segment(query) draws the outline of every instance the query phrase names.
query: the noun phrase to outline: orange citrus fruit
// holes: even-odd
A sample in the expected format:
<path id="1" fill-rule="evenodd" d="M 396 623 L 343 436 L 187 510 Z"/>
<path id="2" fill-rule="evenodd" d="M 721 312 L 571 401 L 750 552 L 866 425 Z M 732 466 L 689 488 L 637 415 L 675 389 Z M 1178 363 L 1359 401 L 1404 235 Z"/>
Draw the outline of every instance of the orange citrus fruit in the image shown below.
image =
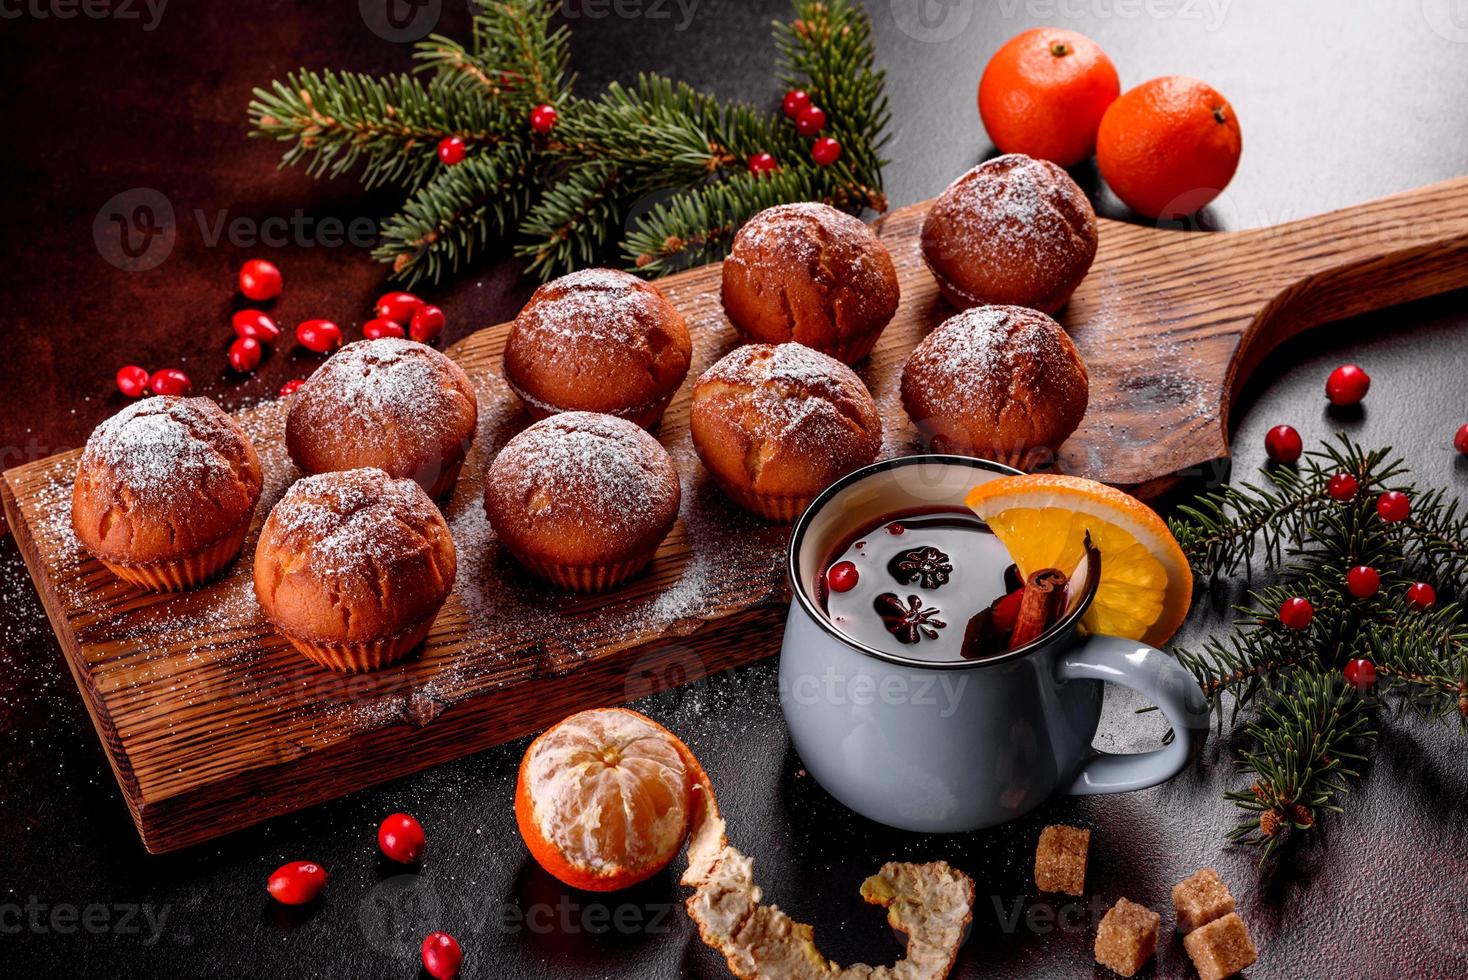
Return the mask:
<path id="1" fill-rule="evenodd" d="M 1095 598 L 1082 623 L 1093 632 L 1126 637 L 1159 646 L 1169 640 L 1185 620 L 1192 598 L 1192 575 L 1187 559 L 1164 521 L 1150 508 L 1132 496 L 1095 481 L 1063 475 L 1041 474 L 998 478 L 972 489 L 965 500 L 1006 546 L 1023 577 L 1048 567 L 1070 572 L 1081 563 L 1087 532 L 1101 555 L 1101 576 Z"/>
<path id="2" fill-rule="evenodd" d="M 1242 141 L 1238 120 L 1232 106 L 1215 89 L 1200 80 L 1181 76 L 1169 76 L 1150 80 L 1126 92 L 1110 106 L 1102 119 L 1096 145 L 1097 164 L 1102 177 L 1122 201 L 1139 213 L 1155 219 L 1183 216 L 1197 211 L 1217 197 L 1232 179 L 1241 157 Z"/>
<path id="3" fill-rule="evenodd" d="M 707 781 L 691 752 L 676 736 L 647 717 L 625 708 L 607 708 L 577 712 L 544 732 L 528 747 L 519 770 L 514 807 L 519 831 L 533 857 L 547 872 L 568 885 L 593 892 L 622 889 L 658 873 L 676 856 L 688 831 L 695 784 Z"/>
<path id="4" fill-rule="evenodd" d="M 1093 154 L 1100 120 L 1120 91 L 1118 75 L 1111 61 L 1094 41 L 1073 31 L 1056 28 L 1036 28 L 1017 35 L 1000 48 L 985 68 L 978 91 L 979 112 L 990 138 L 1003 153 L 1021 153 L 1069 168 Z"/>

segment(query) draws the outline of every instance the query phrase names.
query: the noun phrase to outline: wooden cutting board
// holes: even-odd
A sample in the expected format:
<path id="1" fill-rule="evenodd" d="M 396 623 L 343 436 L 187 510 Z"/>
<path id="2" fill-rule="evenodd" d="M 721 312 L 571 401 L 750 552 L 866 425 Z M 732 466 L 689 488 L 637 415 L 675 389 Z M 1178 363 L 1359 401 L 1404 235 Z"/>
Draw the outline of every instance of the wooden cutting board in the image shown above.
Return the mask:
<path id="1" fill-rule="evenodd" d="M 575 709 L 623 702 L 776 652 L 783 609 L 785 529 L 760 524 L 727 505 L 700 469 L 687 432 L 689 381 L 674 402 L 659 433 L 680 468 L 686 491 L 681 518 L 649 571 L 610 596 L 558 597 L 527 581 L 495 542 L 479 506 L 487 460 L 525 421 L 497 373 L 508 324 L 479 331 L 448 350 L 480 388 L 481 430 L 446 513 L 460 554 L 459 582 L 419 656 L 370 676 L 335 676 L 298 657 L 262 620 L 251 591 L 249 554 L 221 581 L 188 595 L 149 595 L 124 585 L 79 550 L 68 521 L 76 452 L 9 469 L 0 485 L 6 514 L 148 850 L 173 850 L 544 728 Z M 1062 468 L 1153 496 L 1185 474 L 1227 457 L 1229 403 L 1254 367 L 1278 343 L 1311 326 L 1468 285 L 1468 179 L 1461 179 L 1327 215 L 1259 231 L 1202 235 L 1102 220 L 1097 262 L 1062 316 L 1090 369 L 1092 402 L 1083 425 L 1062 450 Z M 925 203 L 893 212 L 879 226 L 895 258 L 902 287 L 902 305 L 862 372 L 883 411 L 888 456 L 910 452 L 918 445 L 896 395 L 901 367 L 914 344 L 952 311 L 940 300 L 917 247 Z M 675 275 L 659 283 L 688 319 L 696 350 L 691 379 L 737 342 L 719 307 L 717 265 Z M 263 458 L 267 484 L 255 528 L 295 475 L 282 446 L 284 404 L 271 403 L 239 414 Z"/>

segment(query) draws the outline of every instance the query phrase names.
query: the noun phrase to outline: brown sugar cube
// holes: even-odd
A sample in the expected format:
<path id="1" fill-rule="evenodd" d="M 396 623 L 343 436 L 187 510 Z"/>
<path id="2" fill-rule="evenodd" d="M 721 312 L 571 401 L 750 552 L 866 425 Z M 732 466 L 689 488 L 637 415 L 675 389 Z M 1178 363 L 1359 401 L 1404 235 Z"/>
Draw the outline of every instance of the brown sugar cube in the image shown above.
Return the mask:
<path id="1" fill-rule="evenodd" d="M 1244 922 L 1236 913 L 1230 913 L 1198 928 L 1183 938 L 1184 946 L 1200 976 L 1200 980 L 1223 980 L 1245 969 L 1257 960 L 1257 950 L 1250 938 Z"/>
<path id="2" fill-rule="evenodd" d="M 1235 900 L 1214 869 L 1204 867 L 1174 886 L 1172 893 L 1177 930 L 1186 934 L 1235 910 Z"/>
<path id="3" fill-rule="evenodd" d="M 1035 856 L 1035 884 L 1041 891 L 1062 893 L 1078 896 L 1082 895 L 1088 856 L 1090 831 L 1063 825 L 1048 825 L 1042 830 Z"/>
<path id="4" fill-rule="evenodd" d="M 1096 962 L 1125 977 L 1134 976 L 1155 953 L 1159 933 L 1160 915 L 1144 906 L 1122 898 L 1101 918 L 1094 946 Z"/>

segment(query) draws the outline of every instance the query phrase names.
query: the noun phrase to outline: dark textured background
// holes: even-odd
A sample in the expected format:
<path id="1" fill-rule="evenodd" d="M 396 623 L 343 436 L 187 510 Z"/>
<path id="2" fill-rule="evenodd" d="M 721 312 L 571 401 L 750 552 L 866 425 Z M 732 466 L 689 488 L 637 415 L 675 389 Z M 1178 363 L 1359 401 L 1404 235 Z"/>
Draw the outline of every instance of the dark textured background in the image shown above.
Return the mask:
<path id="1" fill-rule="evenodd" d="M 509 806 L 521 742 L 174 856 L 151 858 L 143 851 L 10 539 L 0 542 L 0 959 L 8 976 L 411 977 L 418 937 L 442 927 L 462 940 L 472 975 L 495 977 L 724 977 L 723 965 L 690 930 L 672 874 L 609 898 L 568 893 L 527 860 Z M 241 385 L 223 371 L 234 270 L 247 254 L 270 254 L 287 276 L 282 321 L 320 315 L 357 325 L 384 279 L 360 251 L 300 236 L 280 249 L 211 244 L 199 223 L 228 219 L 380 217 L 391 198 L 274 169 L 276 147 L 243 138 L 249 89 L 300 65 L 404 69 L 408 51 L 371 33 L 354 3 L 170 3 L 157 22 L 65 14 L 65 0 L 3 7 L 0 53 L 6 95 L 0 257 L 0 464 L 8 466 L 80 444 L 94 424 L 123 405 L 110 376 L 125 361 L 185 367 L 201 392 L 239 408 L 315 365 L 286 349 Z M 1218 795 L 1236 785 L 1227 741 L 1211 737 L 1198 766 L 1164 787 L 1123 796 L 1057 800 L 1009 827 L 950 838 L 888 832 L 846 814 L 799 772 L 776 705 L 773 660 L 639 704 L 686 738 L 715 778 L 736 841 L 754 856 L 768 897 L 817 928 L 824 949 L 842 961 L 892 962 L 898 954 L 879 913 L 859 903 L 858 883 L 884 859 L 949 858 L 975 876 L 979 897 L 959 976 L 1089 976 L 1092 910 L 1031 895 L 1028 870 L 1037 827 L 1057 819 L 1095 828 L 1090 886 L 1102 909 L 1120 895 L 1166 910 L 1170 884 L 1202 864 L 1220 868 L 1263 951 L 1252 976 L 1468 976 L 1468 760 L 1457 732 L 1395 720 L 1346 811 L 1267 869 L 1220 839 L 1235 817 Z M 1208 215 L 1213 227 L 1258 227 L 1468 172 L 1468 5 L 1460 0 L 1380 2 L 1241 0 L 932 0 L 933 32 L 912 37 L 909 0 L 870 3 L 895 114 L 888 187 L 895 205 L 927 198 L 990 150 L 978 122 L 973 91 L 984 60 L 1010 34 L 1047 21 L 1083 30 L 1107 47 L 1127 86 L 1162 73 L 1195 73 L 1221 88 L 1239 112 L 1247 146 L 1237 179 Z M 1313 440 L 1342 428 L 1370 443 L 1394 443 L 1426 482 L 1468 485 L 1450 436 L 1467 417 L 1464 295 L 1460 294 L 1324 329 L 1278 353 L 1238 412 L 1238 473 L 1258 466 L 1264 429 L 1287 420 Z M 684 31 L 676 4 L 622 2 L 623 16 L 573 17 L 574 57 L 585 92 L 645 67 L 724 94 L 774 106 L 767 24 L 785 3 L 699 0 Z M 141 187 L 159 190 L 174 206 L 179 228 L 172 255 L 152 271 L 127 273 L 103 261 L 93 240 L 92 221 L 111 196 Z M 450 315 L 449 340 L 512 315 L 529 292 L 512 263 L 495 261 L 434 295 Z M 321 860 L 334 875 L 324 906 L 299 916 L 268 903 L 263 879 L 285 859 Z M 431 836 L 421 875 L 397 876 L 375 858 L 374 824 L 398 807 L 418 814 Z M 1376 380 L 1364 414 L 1332 417 L 1320 392 L 1329 368 L 1359 360 Z M 1156 722 L 1115 704 L 1103 721 L 1102 744 L 1140 747 L 1156 736 Z M 1160 950 L 1156 975 L 1189 974 L 1179 942 Z M 463 0 L 444 0 L 438 29 L 459 34 L 467 19 Z M 88 910 L 101 935 L 50 918 L 53 907 Z M 1185 643 L 1219 621 L 1206 608 L 1193 617 Z M 168 916 L 155 936 L 129 906 Z M 1017 900 L 1032 916 L 1005 928 Z"/>

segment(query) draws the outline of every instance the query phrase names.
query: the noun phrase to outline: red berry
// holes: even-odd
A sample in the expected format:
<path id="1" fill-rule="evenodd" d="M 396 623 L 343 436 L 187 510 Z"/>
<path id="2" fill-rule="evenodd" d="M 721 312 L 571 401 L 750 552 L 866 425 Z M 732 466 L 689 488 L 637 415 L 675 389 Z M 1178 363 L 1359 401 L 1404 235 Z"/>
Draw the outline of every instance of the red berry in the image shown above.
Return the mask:
<path id="1" fill-rule="evenodd" d="M 342 330 L 334 323 L 325 319 L 311 319 L 301 322 L 296 329 L 296 338 L 301 345 L 316 353 L 325 353 L 341 346 L 343 339 Z"/>
<path id="2" fill-rule="evenodd" d="M 1301 597 L 1294 597 L 1286 600 L 1281 604 L 1278 614 L 1281 624 L 1290 630 L 1303 630 L 1309 626 L 1313 618 L 1313 607 L 1309 601 Z"/>
<path id="3" fill-rule="evenodd" d="M 778 170 L 778 162 L 774 156 L 766 152 L 762 152 L 748 157 L 747 166 L 750 173 L 759 176 Z"/>
<path id="4" fill-rule="evenodd" d="M 547 134 L 554 128 L 558 121 L 558 112 L 555 107 L 548 104 L 537 105 L 530 113 L 530 126 L 536 133 Z"/>
<path id="5" fill-rule="evenodd" d="M 430 305 L 423 305 L 413 313 L 409 326 L 409 335 L 412 339 L 421 343 L 431 343 L 442 334 L 445 323 L 445 316 L 440 308 Z"/>
<path id="6" fill-rule="evenodd" d="M 1398 491 L 1388 491 L 1379 496 L 1377 502 L 1377 511 L 1381 519 L 1389 523 L 1394 523 L 1406 519 L 1410 512 L 1410 500 L 1405 493 Z"/>
<path id="7" fill-rule="evenodd" d="M 149 379 L 148 386 L 154 395 L 186 396 L 191 390 L 192 385 L 190 380 L 186 374 L 177 368 L 166 368 L 153 373 Z"/>
<path id="8" fill-rule="evenodd" d="M 1266 434 L 1265 445 L 1267 454 L 1272 461 L 1287 465 L 1296 462 L 1301 456 L 1303 449 L 1302 439 L 1299 434 L 1292 426 L 1281 425 L 1273 428 Z"/>
<path id="9" fill-rule="evenodd" d="M 782 103 L 782 108 L 784 115 L 793 120 L 797 119 L 803 110 L 811 104 L 811 98 L 808 93 L 803 90 L 796 89 L 786 93 Z"/>
<path id="10" fill-rule="evenodd" d="M 1370 598 L 1378 592 L 1380 585 L 1379 575 L 1373 568 L 1363 565 L 1352 567 L 1348 572 L 1346 578 L 1348 590 L 1356 597 L 1362 599 Z"/>
<path id="11" fill-rule="evenodd" d="M 404 813 L 393 813 L 383 820 L 378 829 L 378 843 L 383 854 L 393 861 L 404 864 L 412 864 L 421 857 L 425 842 L 425 835 L 421 824 L 411 815 Z"/>
<path id="12" fill-rule="evenodd" d="M 1363 400 L 1369 389 L 1371 379 L 1363 369 L 1353 363 L 1336 368 L 1329 376 L 1326 383 L 1326 394 L 1331 403 L 1338 406 L 1356 405 Z"/>
<path id="13" fill-rule="evenodd" d="M 1005 633 L 1012 632 L 1016 625 L 1024 593 L 1023 586 L 1007 594 L 994 603 L 992 610 L 991 622 L 996 629 Z"/>
<path id="14" fill-rule="evenodd" d="M 462 961 L 462 952 L 456 940 L 447 933 L 435 932 L 430 934 L 424 939 L 421 949 L 422 962 L 426 971 L 437 980 L 450 980 L 458 974 Z"/>
<path id="15" fill-rule="evenodd" d="M 807 105 L 795 118 L 797 131 L 803 136 L 814 136 L 823 130 L 827 120 L 826 113 L 818 105 Z"/>
<path id="16" fill-rule="evenodd" d="M 401 324 L 409 322 L 413 313 L 424 304 L 423 300 L 411 293 L 398 291 L 384 294 L 376 301 L 375 312 L 376 317 L 391 320 Z"/>
<path id="17" fill-rule="evenodd" d="M 895 522 L 888 525 L 887 528 L 888 533 L 895 536 L 899 536 L 905 533 L 906 528 L 903 524 Z"/>
<path id="18" fill-rule="evenodd" d="M 1409 605 L 1414 609 L 1421 612 L 1429 611 L 1434 607 L 1436 600 L 1436 591 L 1430 584 L 1423 582 L 1418 582 L 1407 588 L 1406 599 Z"/>
<path id="19" fill-rule="evenodd" d="M 1454 448 L 1461 454 L 1468 455 L 1468 423 L 1458 429 L 1454 437 Z"/>
<path id="20" fill-rule="evenodd" d="M 281 866 L 268 879 L 267 890 L 277 901 L 290 905 L 306 904 L 316 898 L 325 887 L 328 876 L 326 871 L 314 862 L 298 861 Z"/>
<path id="21" fill-rule="evenodd" d="M 296 392 L 305 383 L 304 379 L 293 379 L 284 383 L 279 390 L 279 397 L 284 398 L 288 397 Z"/>
<path id="22" fill-rule="evenodd" d="M 1333 499 L 1340 502 L 1348 502 L 1354 499 L 1358 490 L 1358 481 L 1352 474 L 1340 472 L 1333 475 L 1329 480 L 1327 486 L 1327 493 Z"/>
<path id="23" fill-rule="evenodd" d="M 390 319 L 378 317 L 367 321 L 363 324 L 362 331 L 365 338 L 372 340 L 387 338 L 402 338 L 406 335 L 404 329 L 400 323 Z"/>
<path id="24" fill-rule="evenodd" d="M 146 393 L 150 380 L 149 372 L 140 366 L 128 365 L 119 369 L 115 376 L 115 382 L 121 393 L 130 398 L 140 398 Z"/>
<path id="25" fill-rule="evenodd" d="M 278 268 L 271 262 L 259 259 L 252 259 L 245 262 L 238 275 L 238 284 L 241 292 L 250 299 L 258 301 L 270 300 L 279 295 L 282 289 L 282 276 Z"/>
<path id="26" fill-rule="evenodd" d="M 859 578 L 859 573 L 855 564 L 850 561 L 841 561 L 831 566 L 827 573 L 827 583 L 832 592 L 843 593 L 850 591 L 857 585 Z"/>
<path id="27" fill-rule="evenodd" d="M 830 137 L 823 137 L 818 139 L 812 144 L 811 155 L 814 162 L 822 166 L 830 166 L 838 160 L 842 152 L 841 144 L 835 139 Z"/>
<path id="28" fill-rule="evenodd" d="M 466 156 L 466 146 L 462 138 L 455 136 L 450 136 L 443 139 L 438 143 L 437 154 L 441 162 L 446 166 L 453 166 L 462 162 Z"/>
<path id="29" fill-rule="evenodd" d="M 263 348 L 259 341 L 250 337 L 239 337 L 231 345 L 228 352 L 228 359 L 231 366 L 237 373 L 250 373 L 260 364 L 263 353 Z"/>
<path id="30" fill-rule="evenodd" d="M 1363 658 L 1357 658 L 1349 661 L 1343 669 L 1343 674 L 1346 681 L 1359 689 L 1363 690 L 1374 685 L 1377 679 L 1377 672 L 1374 664 L 1371 660 Z"/>
<path id="31" fill-rule="evenodd" d="M 243 309 L 234 313 L 232 319 L 232 328 L 239 338 L 251 338 L 265 345 L 272 345 L 279 341 L 282 332 L 274 320 L 262 311 L 253 309 Z"/>

